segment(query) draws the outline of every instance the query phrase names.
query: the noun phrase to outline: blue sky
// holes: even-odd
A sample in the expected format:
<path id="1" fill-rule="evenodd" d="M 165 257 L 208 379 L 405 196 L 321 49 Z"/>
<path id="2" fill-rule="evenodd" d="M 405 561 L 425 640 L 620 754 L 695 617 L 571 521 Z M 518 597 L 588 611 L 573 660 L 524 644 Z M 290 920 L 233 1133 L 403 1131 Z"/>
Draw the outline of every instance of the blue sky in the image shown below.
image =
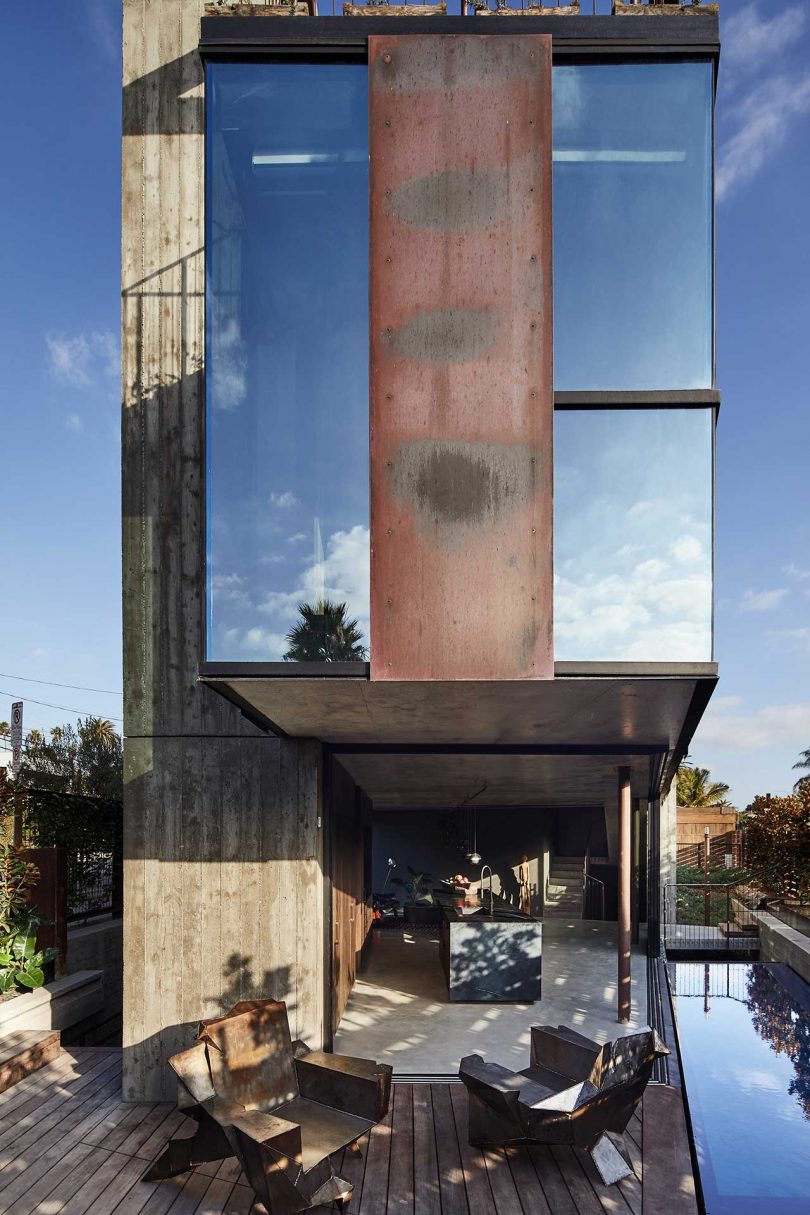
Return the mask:
<path id="1" fill-rule="evenodd" d="M 120 692 L 119 385 L 118 373 L 120 64 L 118 0 L 42 0 L 41 4 L 3 7 L 4 67 L 0 82 L 4 118 L 0 232 L 0 388 L 4 519 L 0 611 L 0 718 L 7 718 L 13 692 L 26 700 L 26 725 L 45 727 L 69 719 L 75 710 L 120 718 L 120 696 L 21 681 L 22 677 Z M 724 395 L 718 439 L 716 648 L 722 682 L 692 745 L 693 758 L 730 783 L 736 803 L 744 806 L 756 792 L 788 790 L 795 779 L 790 765 L 810 742 L 810 251 L 806 216 L 810 175 L 810 4 L 773 0 L 742 4 L 724 0 L 722 30 L 724 45 L 718 108 L 718 381 Z M 690 470 L 675 464 L 663 476 L 685 478 Z"/>

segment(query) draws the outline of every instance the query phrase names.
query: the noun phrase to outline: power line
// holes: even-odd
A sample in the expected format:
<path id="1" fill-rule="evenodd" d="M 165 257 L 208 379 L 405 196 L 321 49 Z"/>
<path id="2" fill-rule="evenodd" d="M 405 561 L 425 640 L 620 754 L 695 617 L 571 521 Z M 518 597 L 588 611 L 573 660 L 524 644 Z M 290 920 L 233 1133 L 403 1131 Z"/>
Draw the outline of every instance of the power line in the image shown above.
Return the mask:
<path id="1" fill-rule="evenodd" d="M 80 710 L 70 707 L 41 701 L 18 694 L 13 694 L 0 688 L 0 695 L 5 696 L 12 700 L 21 700 L 44 707 L 47 707 L 75 714 L 93 717 L 97 715 L 85 710 Z M 111 717 L 110 720 L 119 722 L 123 722 L 123 718 L 117 717 Z"/>
<path id="2" fill-rule="evenodd" d="M 0 673 L 0 678 L 9 678 L 23 682 L 31 682 L 47 686 L 53 686 L 65 688 L 73 690 L 85 690 L 90 692 L 120 696 L 124 693 L 121 692 L 95 688 L 78 685 L 72 685 L 64 683 L 59 683 L 55 681 L 47 681 L 30 677 L 22 677 L 5 673 Z"/>

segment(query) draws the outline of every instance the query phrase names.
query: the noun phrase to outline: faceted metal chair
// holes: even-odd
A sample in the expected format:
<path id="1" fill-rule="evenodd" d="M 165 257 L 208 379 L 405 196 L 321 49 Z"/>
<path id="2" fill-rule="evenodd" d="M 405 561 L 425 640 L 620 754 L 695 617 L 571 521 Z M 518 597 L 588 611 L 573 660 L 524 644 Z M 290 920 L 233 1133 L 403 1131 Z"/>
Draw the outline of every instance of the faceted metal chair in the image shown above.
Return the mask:
<path id="1" fill-rule="evenodd" d="M 531 1028 L 531 1065 L 517 1074 L 476 1054 L 462 1058 L 459 1075 L 469 1092 L 469 1143 L 478 1146 L 500 1146 L 508 1144 L 569 1144 L 588 1150 L 604 1183 L 611 1184 L 633 1174 L 621 1138 L 649 1080 L 656 1059 L 670 1053 L 654 1030 L 633 1034 L 602 1045 L 563 1026 Z"/>
<path id="2" fill-rule="evenodd" d="M 329 1157 L 342 1148 L 351 1146 L 388 1112 L 392 1067 L 369 1060 L 309 1050 L 304 1043 L 291 1041 L 286 1006 L 283 1002 L 259 1000 L 239 1002 L 224 1017 L 201 1022 L 197 1045 L 172 1057 L 169 1061 L 180 1080 L 179 1108 L 199 1123 L 192 1137 L 174 1139 L 145 1175 L 144 1180 L 160 1180 L 206 1162 L 236 1155 L 257 1197 L 271 1215 L 292 1215 L 323 1203 L 348 1204 L 353 1186 L 335 1174 Z"/>

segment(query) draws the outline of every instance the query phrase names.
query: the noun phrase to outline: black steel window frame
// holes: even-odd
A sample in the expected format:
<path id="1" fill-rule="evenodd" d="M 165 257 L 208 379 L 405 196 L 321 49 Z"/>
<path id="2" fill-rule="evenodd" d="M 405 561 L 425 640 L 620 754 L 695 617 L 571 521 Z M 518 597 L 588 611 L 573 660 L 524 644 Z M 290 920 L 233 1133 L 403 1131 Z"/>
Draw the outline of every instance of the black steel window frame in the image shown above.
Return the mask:
<path id="1" fill-rule="evenodd" d="M 307 17 L 294 22 L 268 21 L 260 17 L 202 17 L 199 50 L 203 63 L 236 61 L 245 62 L 368 62 L 368 36 L 393 31 L 399 34 L 456 34 L 472 32 L 467 23 L 473 16 L 438 18 L 396 18 L 394 26 L 373 18 Z M 713 95 L 716 99 L 719 52 L 719 21 L 712 16 L 691 17 L 685 14 L 675 19 L 635 20 L 633 37 L 626 37 L 626 22 L 613 17 L 571 17 L 491 19 L 480 34 L 552 34 L 554 63 L 600 63 L 688 61 L 711 61 L 713 68 Z M 716 385 L 715 109 L 713 104 L 711 134 L 712 162 L 712 387 L 705 389 L 637 391 L 567 391 L 554 393 L 554 411 L 585 409 L 713 408 L 712 453 L 712 663 L 700 664 L 706 673 L 714 667 L 715 603 L 715 491 L 716 429 L 721 397 Z M 200 678 L 247 677 L 270 678 L 370 678 L 370 662 L 313 663 L 208 661 L 207 656 L 207 477 L 203 476 L 203 587 L 205 603 L 202 619 Z M 555 663 L 555 675 L 587 674 L 608 663 Z M 656 676 L 685 674 L 695 663 L 656 664 Z M 203 371 L 205 407 L 202 428 L 202 458 L 207 469 L 207 359 Z M 651 663 L 611 664 L 644 677 Z M 666 38 L 660 37 L 662 21 L 666 23 Z M 207 341 L 207 315 L 204 320 Z M 206 150 L 208 127 L 205 123 Z"/>

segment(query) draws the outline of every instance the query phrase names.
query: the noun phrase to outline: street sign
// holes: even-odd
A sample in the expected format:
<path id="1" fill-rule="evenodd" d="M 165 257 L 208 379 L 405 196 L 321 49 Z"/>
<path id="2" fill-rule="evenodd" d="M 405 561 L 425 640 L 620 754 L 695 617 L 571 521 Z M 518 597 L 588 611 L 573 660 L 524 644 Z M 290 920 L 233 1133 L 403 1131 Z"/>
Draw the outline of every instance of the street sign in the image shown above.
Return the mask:
<path id="1" fill-rule="evenodd" d="M 13 702 L 11 710 L 11 735 L 12 757 L 12 774 L 16 780 L 20 770 L 22 752 L 23 702 Z"/>

